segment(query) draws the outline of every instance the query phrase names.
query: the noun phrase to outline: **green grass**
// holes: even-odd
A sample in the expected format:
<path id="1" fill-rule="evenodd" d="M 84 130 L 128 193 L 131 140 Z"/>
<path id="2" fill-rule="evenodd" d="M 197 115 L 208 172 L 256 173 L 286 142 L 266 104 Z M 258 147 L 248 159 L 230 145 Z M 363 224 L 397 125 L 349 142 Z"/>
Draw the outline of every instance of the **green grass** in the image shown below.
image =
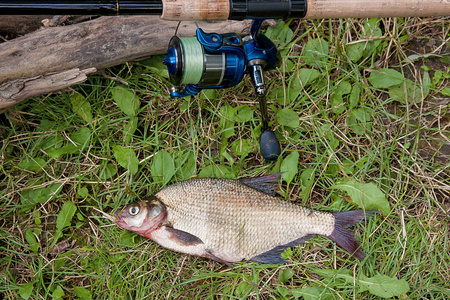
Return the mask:
<path id="1" fill-rule="evenodd" d="M 1 116 L 0 179 L 0 296 L 6 299 L 73 299 L 219 298 L 242 299 L 380 299 L 375 292 L 363 289 L 363 284 L 379 274 L 407 282 L 410 290 L 395 299 L 448 299 L 450 295 L 450 243 L 449 238 L 450 174 L 448 90 L 449 76 L 449 19 L 397 19 L 372 20 L 293 21 L 267 33 L 280 47 L 284 59 L 280 68 L 267 74 L 271 123 L 281 141 L 283 153 L 277 162 L 265 163 L 259 153 L 257 139 L 260 133 L 259 107 L 248 77 L 238 86 L 226 90 L 208 91 L 192 98 L 172 99 L 168 96 L 170 84 L 153 60 L 120 66 L 106 70 L 109 77 L 93 76 L 69 92 L 31 99 L 18 104 Z M 198 175 L 238 178 L 283 171 L 283 160 L 294 152 L 299 152 L 298 166 L 291 183 L 283 182 L 280 187 L 281 198 L 316 209 L 332 211 L 357 209 L 346 192 L 330 187 L 350 177 L 361 183 L 373 183 L 383 192 L 390 205 L 389 214 L 376 216 L 355 228 L 368 256 L 361 262 L 356 261 L 325 238 L 318 237 L 285 253 L 289 263 L 281 266 L 268 266 L 245 262 L 230 268 L 211 261 L 168 251 L 149 241 L 117 227 L 98 211 L 110 213 L 128 203 L 156 192 L 165 185 Z M 381 68 L 393 69 L 412 82 L 406 95 L 402 87 L 374 87 L 372 71 Z M 141 100 L 137 110 L 126 115 L 114 93 L 117 86 L 122 86 Z M 139 163 L 134 175 L 130 164 L 124 166 L 112 148 L 116 145 L 132 149 Z M 63 203 L 73 202 L 76 208 L 68 226 L 57 225 Z M 163 151 L 167 152 L 173 168 L 159 169 L 157 165 Z M 83 103 L 84 112 L 74 112 L 74 96 Z M 309 81 L 304 76 L 305 69 L 318 71 L 317 77 Z M 428 53 L 439 55 L 415 58 L 410 55 Z M 313 179 L 309 184 L 302 174 L 313 173 Z M 285 115 L 293 112 L 299 119 L 288 120 Z"/>

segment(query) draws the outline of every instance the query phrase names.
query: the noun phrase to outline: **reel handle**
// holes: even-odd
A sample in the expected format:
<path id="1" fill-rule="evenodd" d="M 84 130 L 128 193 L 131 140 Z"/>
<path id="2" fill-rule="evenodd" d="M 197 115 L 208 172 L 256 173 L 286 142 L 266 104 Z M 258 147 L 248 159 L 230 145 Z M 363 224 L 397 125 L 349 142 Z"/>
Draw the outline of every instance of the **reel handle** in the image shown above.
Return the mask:
<path id="1" fill-rule="evenodd" d="M 269 131 L 268 120 L 267 105 L 265 95 L 259 95 L 259 101 L 261 114 L 262 124 L 262 132 L 259 139 L 260 146 L 260 150 L 261 154 L 265 160 L 270 161 L 276 160 L 281 153 L 280 144 L 274 132 L 270 130 Z"/>

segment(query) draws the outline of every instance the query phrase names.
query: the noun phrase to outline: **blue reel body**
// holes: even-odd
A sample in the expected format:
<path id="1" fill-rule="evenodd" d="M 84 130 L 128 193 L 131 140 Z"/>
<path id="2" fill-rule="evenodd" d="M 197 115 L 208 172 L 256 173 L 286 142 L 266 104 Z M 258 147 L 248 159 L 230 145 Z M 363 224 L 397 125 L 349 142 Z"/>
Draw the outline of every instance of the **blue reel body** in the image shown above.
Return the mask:
<path id="1" fill-rule="evenodd" d="M 263 83 L 262 70 L 274 68 L 279 62 L 278 52 L 272 41 L 265 36 L 257 33 L 263 20 L 255 20 L 252 27 L 251 35 L 241 39 L 234 33 L 221 34 L 213 33 L 205 33 L 200 27 L 196 32 L 196 38 L 180 38 L 175 36 L 171 39 L 166 56 L 163 61 L 167 67 L 171 81 L 175 85 L 170 97 L 184 97 L 196 94 L 204 89 L 216 89 L 232 87 L 238 84 L 247 72 L 251 75 L 256 88 Z"/>

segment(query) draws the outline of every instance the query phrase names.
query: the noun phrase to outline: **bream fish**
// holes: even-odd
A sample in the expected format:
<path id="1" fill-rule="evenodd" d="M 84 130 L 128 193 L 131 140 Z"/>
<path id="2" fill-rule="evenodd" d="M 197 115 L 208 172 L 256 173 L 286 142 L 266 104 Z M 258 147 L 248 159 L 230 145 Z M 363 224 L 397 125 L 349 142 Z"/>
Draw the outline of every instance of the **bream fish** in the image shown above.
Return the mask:
<path id="1" fill-rule="evenodd" d="M 358 259 L 365 257 L 351 230 L 345 227 L 352 226 L 373 212 L 358 210 L 332 213 L 312 210 L 275 197 L 275 181 L 279 179 L 279 173 L 260 177 L 235 180 L 227 179 L 198 178 L 176 183 L 167 187 L 145 200 L 131 204 L 116 213 L 116 225 L 148 238 L 168 249 L 179 252 L 208 258 L 226 264 L 247 260 L 263 263 L 278 264 L 287 262 L 280 255 L 285 249 L 302 243 L 318 234 L 327 237 Z"/>

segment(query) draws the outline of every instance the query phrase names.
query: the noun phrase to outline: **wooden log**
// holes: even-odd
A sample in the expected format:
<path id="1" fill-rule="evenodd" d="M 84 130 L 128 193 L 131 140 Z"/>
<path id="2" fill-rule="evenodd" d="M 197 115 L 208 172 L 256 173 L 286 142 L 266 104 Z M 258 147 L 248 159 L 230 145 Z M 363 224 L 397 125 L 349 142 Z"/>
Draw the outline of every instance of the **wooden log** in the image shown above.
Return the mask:
<path id="1" fill-rule="evenodd" d="M 0 33 L 5 34 L 10 34 L 16 36 L 25 34 L 33 31 L 39 29 L 42 25 L 42 20 L 47 19 L 53 16 L 39 16 L 41 15 L 34 16 L 30 16 L 18 15 L 16 16 L 0 16 Z"/>
<path id="2" fill-rule="evenodd" d="M 13 105 L 25 99 L 45 94 L 64 89 L 76 84 L 82 83 L 87 79 L 87 75 L 96 72 L 96 68 L 90 68 L 82 70 L 77 68 L 56 73 L 38 76 L 31 78 L 11 80 L 0 86 L 0 110 Z M 5 98 L 8 102 L 3 102 Z"/>
<path id="3" fill-rule="evenodd" d="M 0 109 L 9 107 L 32 96 L 59 90 L 68 84 L 53 84 L 46 88 L 42 87 L 45 83 L 56 82 L 59 74 L 64 77 L 59 81 L 68 83 L 75 82 L 79 83 L 83 74 L 91 73 L 94 68 L 99 70 L 129 61 L 135 61 L 166 52 L 169 40 L 175 33 L 178 22 L 161 20 L 158 16 L 116 16 L 114 17 L 103 17 L 87 22 L 66 26 L 45 28 L 15 39 L 0 44 Z M 226 21 L 224 22 L 198 22 L 198 26 L 208 32 L 216 32 L 220 33 L 235 32 L 240 35 L 248 34 L 250 29 L 251 21 Z M 179 27 L 177 36 L 194 36 L 197 25 L 192 22 L 182 22 Z M 64 79 L 68 70 L 76 70 L 80 73 L 75 81 Z M 39 93 L 30 93 L 30 85 L 36 86 L 39 80 Z M 51 76 L 52 80 L 47 80 Z"/>

